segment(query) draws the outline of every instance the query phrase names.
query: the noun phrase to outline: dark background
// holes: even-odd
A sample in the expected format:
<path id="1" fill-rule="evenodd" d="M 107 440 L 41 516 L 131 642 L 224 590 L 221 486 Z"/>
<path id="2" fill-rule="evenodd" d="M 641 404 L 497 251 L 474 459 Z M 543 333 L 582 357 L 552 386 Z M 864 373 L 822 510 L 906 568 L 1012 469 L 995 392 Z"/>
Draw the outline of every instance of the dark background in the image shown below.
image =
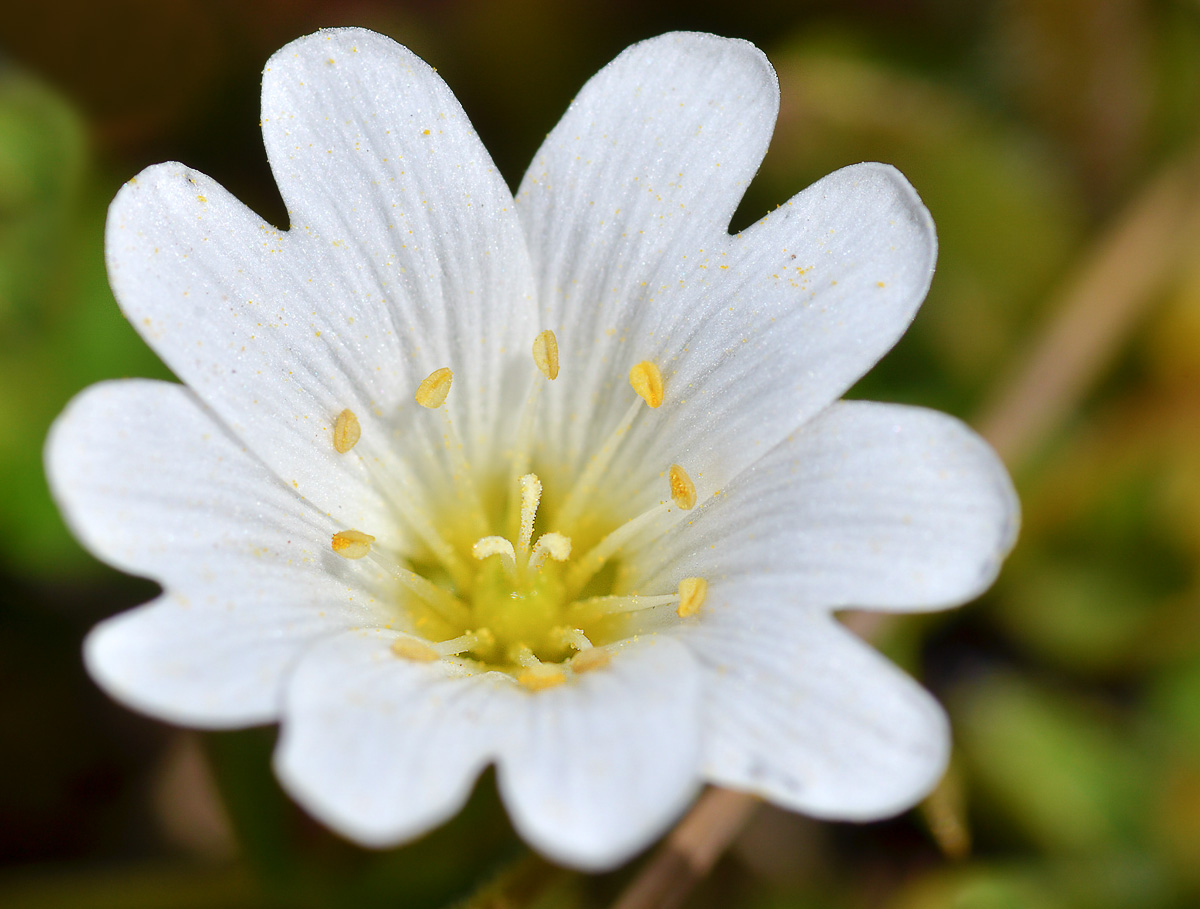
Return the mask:
<path id="1" fill-rule="evenodd" d="M 104 209 L 122 182 L 155 161 L 178 159 L 214 177 L 272 222 L 286 225 L 258 134 L 258 78 L 265 59 L 287 41 L 323 26 L 362 25 L 390 35 L 434 64 L 457 94 L 511 186 L 583 81 L 632 41 L 679 28 L 752 39 L 779 69 L 783 110 L 770 153 L 732 226 L 743 227 L 827 171 L 864 159 L 892 161 L 907 174 L 935 215 L 942 252 L 932 293 L 911 333 L 854 394 L 948 409 L 982 429 L 1010 462 L 1025 506 L 1023 538 L 993 593 L 954 613 L 859 626 L 946 702 L 956 729 L 956 758 L 948 781 L 923 808 L 891 822 L 864 826 L 821 824 L 762 808 L 688 905 L 789 907 L 1187 907 L 1200 901 L 1200 252 L 1197 133 L 1200 122 L 1200 4 L 1193 0 L 873 0 L 716 3 L 522 2 L 54 2 L 0 13 L 0 788 L 0 906 L 17 907 L 439 906 L 475 893 L 473 906 L 605 906 L 636 872 L 636 865 L 598 878 L 558 872 L 524 856 L 486 778 L 464 816 L 414 846 L 388 853 L 363 853 L 313 825 L 279 793 L 268 768 L 273 729 L 203 736 L 147 720 L 111 703 L 88 681 L 79 659 L 82 636 L 96 620 L 153 596 L 154 585 L 112 572 L 85 555 L 62 527 L 40 471 L 44 431 L 72 394 L 102 377 L 168 375 L 120 317 L 103 274 Z"/>

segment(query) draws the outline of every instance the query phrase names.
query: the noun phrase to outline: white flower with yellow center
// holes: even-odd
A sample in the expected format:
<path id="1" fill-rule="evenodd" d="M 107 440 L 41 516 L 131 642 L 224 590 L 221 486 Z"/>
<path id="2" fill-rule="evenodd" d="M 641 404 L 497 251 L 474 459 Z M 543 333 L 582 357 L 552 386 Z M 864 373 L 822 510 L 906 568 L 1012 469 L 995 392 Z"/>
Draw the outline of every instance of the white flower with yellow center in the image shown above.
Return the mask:
<path id="1" fill-rule="evenodd" d="M 923 795 L 943 771 L 948 737 L 943 712 L 923 690 L 846 632 L 830 614 L 843 606 L 908 612 L 960 604 L 988 586 L 1014 537 L 1018 508 L 1007 476 L 990 449 L 956 420 L 922 409 L 837 400 L 901 335 L 925 294 L 935 262 L 934 227 L 913 190 L 893 168 L 869 163 L 837 171 L 736 236 L 727 225 L 770 140 L 779 96 L 773 68 L 752 44 L 700 34 L 671 34 L 633 46 L 588 82 L 536 156 L 514 200 L 443 80 L 409 51 L 370 31 L 340 28 L 300 39 L 274 55 L 264 71 L 262 124 L 269 160 L 290 216 L 286 232 L 265 223 L 208 178 L 177 163 L 151 167 L 123 188 L 111 208 L 106 242 L 112 285 L 126 315 L 186 385 L 130 380 L 94 386 L 71 403 L 52 433 L 47 460 L 56 495 L 76 532 L 101 559 L 164 585 L 160 599 L 102 623 L 86 642 L 88 669 L 113 696 L 156 717 L 210 729 L 280 722 L 276 769 L 286 788 L 321 820 L 365 845 L 399 844 L 454 814 L 490 763 L 517 829 L 546 856 L 585 868 L 607 868 L 647 844 L 708 780 L 822 817 L 868 819 L 896 813 Z"/>

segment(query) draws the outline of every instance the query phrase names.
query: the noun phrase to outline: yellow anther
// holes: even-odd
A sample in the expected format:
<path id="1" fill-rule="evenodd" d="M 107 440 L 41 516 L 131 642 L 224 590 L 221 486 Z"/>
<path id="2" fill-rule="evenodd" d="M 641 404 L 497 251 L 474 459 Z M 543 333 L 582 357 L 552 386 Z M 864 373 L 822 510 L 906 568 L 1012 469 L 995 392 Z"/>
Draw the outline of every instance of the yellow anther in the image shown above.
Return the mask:
<path id="1" fill-rule="evenodd" d="M 533 342 L 532 353 L 536 366 L 546 378 L 552 381 L 557 378 L 559 371 L 559 354 L 556 336 L 552 330 L 547 329 L 538 334 Z"/>
<path id="2" fill-rule="evenodd" d="M 611 662 L 612 656 L 611 651 L 594 648 L 578 652 L 569 662 L 569 666 L 575 673 L 580 674 L 607 666 Z"/>
<path id="3" fill-rule="evenodd" d="M 349 409 L 345 409 L 337 416 L 333 434 L 333 443 L 336 451 L 343 454 L 349 452 L 359 440 L 361 435 L 361 426 L 355 414 Z"/>
<path id="4" fill-rule="evenodd" d="M 663 402 L 663 384 L 661 372 L 655 364 L 649 361 L 642 361 L 631 368 L 629 376 L 630 383 L 634 391 L 652 408 L 658 408 Z"/>
<path id="5" fill-rule="evenodd" d="M 519 479 L 519 484 L 521 501 L 520 510 L 520 523 L 517 550 L 524 554 L 528 552 L 533 530 L 537 509 L 540 503 L 542 492 L 542 485 L 540 479 L 534 474 L 526 474 Z"/>
<path id="6" fill-rule="evenodd" d="M 375 540 L 375 536 L 356 530 L 347 530 L 336 533 L 332 536 L 332 548 L 335 553 L 344 558 L 354 560 L 363 558 L 371 552 L 371 545 Z"/>
<path id="7" fill-rule="evenodd" d="M 534 546 L 528 564 L 530 569 L 534 571 L 540 570 L 548 557 L 556 561 L 563 562 L 569 558 L 571 550 L 571 541 L 569 537 L 557 532 L 549 532 L 542 535 Z"/>
<path id="8" fill-rule="evenodd" d="M 401 637 L 392 641 L 391 650 L 396 656 L 416 662 L 432 662 L 440 659 L 439 654 L 430 646 L 413 638 Z"/>
<path id="9" fill-rule="evenodd" d="M 453 373 L 449 368 L 443 367 L 434 371 L 420 383 L 415 395 L 416 402 L 422 406 L 431 409 L 436 409 L 442 406 L 450 390 L 453 378 Z"/>
<path id="10" fill-rule="evenodd" d="M 679 602 L 676 611 L 679 616 L 685 618 L 696 614 L 700 609 L 706 598 L 708 586 L 707 582 L 704 578 L 693 577 L 681 579 L 678 590 Z"/>
<path id="11" fill-rule="evenodd" d="M 519 684 L 532 691 L 537 691 L 555 687 L 562 684 L 566 681 L 566 675 L 562 670 L 554 666 L 542 664 L 524 669 L 516 677 Z"/>
<path id="12" fill-rule="evenodd" d="M 689 510 L 695 506 L 697 499 L 695 485 L 684 469 L 678 465 L 672 465 L 669 470 L 669 482 L 672 500 L 676 506 L 683 510 Z"/>

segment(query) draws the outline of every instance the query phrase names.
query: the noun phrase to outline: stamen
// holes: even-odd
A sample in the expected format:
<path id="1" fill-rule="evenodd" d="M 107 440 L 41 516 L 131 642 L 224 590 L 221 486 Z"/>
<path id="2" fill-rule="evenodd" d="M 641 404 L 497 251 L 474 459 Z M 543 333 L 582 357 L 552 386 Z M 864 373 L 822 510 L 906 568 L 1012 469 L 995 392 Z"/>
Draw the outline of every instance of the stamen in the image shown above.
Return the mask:
<path id="1" fill-rule="evenodd" d="M 641 404 L 635 400 L 601 447 L 589 460 L 585 468 L 568 493 L 557 519 L 558 525 L 568 530 L 573 526 L 588 499 L 595 491 L 599 480 L 603 475 L 616 453 L 620 440 L 628 431 L 633 421 L 640 412 Z"/>
<path id="2" fill-rule="evenodd" d="M 592 648 L 577 653 L 567 664 L 575 673 L 580 674 L 604 667 L 612 661 L 612 652 L 606 649 Z"/>
<path id="3" fill-rule="evenodd" d="M 530 690 L 535 691 L 557 686 L 566 681 L 565 672 L 557 665 L 541 663 L 526 644 L 520 644 L 510 648 L 508 657 L 523 668 L 516 678 L 519 684 Z"/>
<path id="4" fill-rule="evenodd" d="M 691 479 L 680 465 L 672 465 L 669 470 L 669 482 L 672 500 L 681 510 L 690 510 L 695 506 L 697 498 L 695 486 Z"/>
<path id="5" fill-rule="evenodd" d="M 451 479 L 455 488 L 466 502 L 476 533 L 483 533 L 487 523 L 478 491 L 475 486 L 471 469 L 448 409 L 443 410 L 446 425 L 445 444 L 450 456 L 453 467 Z M 448 367 L 442 367 L 433 372 L 421 382 L 414 397 L 418 404 L 428 409 L 439 409 L 446 402 L 454 375 Z"/>
<path id="6" fill-rule="evenodd" d="M 646 403 L 650 408 L 657 408 L 662 404 L 664 392 L 661 372 L 655 364 L 649 361 L 642 361 L 631 368 L 629 375 L 629 381 L 634 390 Z"/>
<path id="7" fill-rule="evenodd" d="M 547 379 L 552 381 L 557 378 L 559 371 L 559 354 L 556 336 L 552 330 L 547 329 L 538 334 L 533 343 L 532 352 L 533 358 L 537 367 Z"/>
<path id="8" fill-rule="evenodd" d="M 523 557 L 528 554 L 534 523 L 542 492 L 542 485 L 539 478 L 534 474 L 526 474 L 520 478 L 519 482 L 521 499 L 520 512 L 520 524 L 517 549 Z"/>
<path id="9" fill-rule="evenodd" d="M 398 637 L 391 643 L 391 650 L 396 656 L 416 662 L 433 662 L 439 660 L 441 655 L 434 648 L 423 642 L 411 637 Z"/>
<path id="10" fill-rule="evenodd" d="M 556 532 L 549 532 L 542 535 L 534 546 L 528 562 L 529 570 L 535 572 L 540 570 L 548 557 L 560 562 L 566 561 L 570 555 L 572 543 L 569 537 Z"/>
<path id="11" fill-rule="evenodd" d="M 581 629 L 577 628 L 557 628 L 554 633 L 559 642 L 580 652 L 592 649 L 593 645 Z"/>
<path id="12" fill-rule="evenodd" d="M 580 619 L 595 619 L 603 616 L 630 613 L 665 605 L 673 604 L 679 601 L 678 594 L 649 596 L 636 595 L 616 596 L 600 596 L 574 602 L 569 608 L 571 616 Z"/>
<path id="13" fill-rule="evenodd" d="M 375 540 L 375 536 L 356 530 L 346 530 L 332 534 L 332 550 L 341 557 L 350 560 L 361 559 L 371 553 L 371 545 Z"/>
<path id="14" fill-rule="evenodd" d="M 520 477 L 530 472 L 532 446 L 534 441 L 534 428 L 537 410 L 537 402 L 542 388 L 541 383 L 535 381 L 530 386 L 530 390 L 522 405 L 510 465 L 506 487 L 509 500 L 507 515 L 508 531 L 510 536 L 515 538 L 519 535 L 520 523 L 520 505 L 512 496 L 520 497 Z"/>
<path id="15" fill-rule="evenodd" d="M 408 569 L 384 559 L 377 552 L 372 554 L 373 561 L 386 571 L 411 593 L 420 599 L 449 624 L 461 627 L 471 623 L 471 614 L 468 606 L 447 590 L 422 576 Z"/>
<path id="16" fill-rule="evenodd" d="M 431 649 L 441 656 L 451 656 L 482 648 L 487 648 L 494 646 L 495 640 L 494 636 L 487 628 L 467 632 L 453 639 L 432 644 Z"/>
<path id="17" fill-rule="evenodd" d="M 541 661 L 533 653 L 531 648 L 526 644 L 521 643 L 511 646 L 508 650 L 508 656 L 510 660 L 525 668 L 534 668 L 543 665 Z"/>
<path id="18" fill-rule="evenodd" d="M 648 524 L 667 512 L 669 506 L 665 503 L 661 503 L 617 528 L 602 539 L 570 568 L 566 576 L 566 584 L 570 590 L 579 591 L 595 573 L 601 569 L 607 560 L 627 543 Z"/>
<path id="19" fill-rule="evenodd" d="M 379 474 L 379 482 L 388 493 L 404 521 L 408 523 L 416 534 L 448 572 L 458 588 L 467 590 L 472 575 L 456 550 L 442 537 L 429 518 L 426 506 L 421 503 L 409 492 L 419 484 L 405 461 L 397 457 L 389 466 L 388 472 Z"/>
<path id="20" fill-rule="evenodd" d="M 355 414 L 349 409 L 344 409 L 336 419 L 333 435 L 333 442 L 336 452 L 344 454 L 348 452 L 359 442 L 361 434 L 361 426 Z"/>
<path id="21" fill-rule="evenodd" d="M 495 555 L 500 556 L 505 573 L 510 583 L 516 584 L 516 562 L 514 549 L 512 544 L 508 539 L 498 536 L 488 536 L 480 539 L 473 546 L 472 553 L 475 558 L 481 561 Z"/>
<path id="22" fill-rule="evenodd" d="M 450 390 L 453 378 L 453 372 L 448 367 L 442 367 L 433 372 L 421 382 L 414 396 L 417 403 L 429 409 L 436 409 L 441 407 L 445 401 Z"/>
<path id="23" fill-rule="evenodd" d="M 706 598 L 708 585 L 706 579 L 698 577 L 692 577 L 681 580 L 678 588 L 679 604 L 676 611 L 679 616 L 685 618 L 695 615 L 700 609 Z"/>

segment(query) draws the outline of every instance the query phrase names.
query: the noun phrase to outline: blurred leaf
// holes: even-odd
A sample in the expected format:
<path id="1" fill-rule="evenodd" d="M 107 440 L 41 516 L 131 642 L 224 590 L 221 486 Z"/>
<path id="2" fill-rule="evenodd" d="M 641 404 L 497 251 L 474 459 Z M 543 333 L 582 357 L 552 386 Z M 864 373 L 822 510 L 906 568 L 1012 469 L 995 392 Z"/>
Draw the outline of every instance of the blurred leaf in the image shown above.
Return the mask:
<path id="1" fill-rule="evenodd" d="M 86 154 L 82 124 L 68 104 L 45 86 L 14 70 L 0 68 L 0 324 L 5 334 L 0 340 L 0 352 L 14 343 L 24 329 L 42 319 L 38 305 L 47 285 L 54 282 L 66 252 L 63 237 L 79 186 Z"/>
<path id="2" fill-rule="evenodd" d="M 1142 808 L 1148 796 L 1150 764 L 1133 746 L 1121 724 L 1097 710 L 1015 675 L 996 673 L 964 686 L 953 694 L 952 709 L 976 808 L 987 805 L 974 816 L 975 824 L 1003 816 L 1020 834 L 1042 849 L 1078 853 L 1140 840 Z"/>
<path id="3" fill-rule="evenodd" d="M 981 864 L 965 868 L 935 870 L 921 876 L 904 888 L 896 900 L 888 903 L 888 909 L 1126 909 L 1131 906 L 1140 909 L 1173 905 L 1174 892 L 1154 865 L 1135 855 L 1116 853 L 1092 858 Z"/>
<path id="4" fill-rule="evenodd" d="M 76 868 L 54 868 L 0 879 L 0 904 L 7 909 L 276 909 L 285 909 L 283 904 L 269 901 L 244 869 L 235 867 L 195 868 L 161 865 L 138 868 L 87 871 Z"/>
<path id="5" fill-rule="evenodd" d="M 528 852 L 514 836 L 498 796 L 492 772 L 484 775 L 465 807 L 445 824 L 410 844 L 384 851 L 359 848 L 311 820 L 285 795 L 270 769 L 276 729 L 268 728 L 210 734 L 207 741 L 218 783 L 244 854 L 259 874 L 265 890 L 284 904 L 319 909 L 353 906 L 357 909 L 390 909 L 401 904 L 408 909 L 435 909 L 468 897 Z M 552 867 L 535 860 L 520 882 L 528 891 L 553 873 Z"/>
<path id="6" fill-rule="evenodd" d="M 50 498 L 43 474 L 42 445 L 50 423 L 74 393 L 98 379 L 127 375 L 170 376 L 120 314 L 107 284 L 102 252 L 105 209 L 116 184 L 102 185 L 89 169 L 82 125 L 70 106 L 46 87 L 11 70 L 0 70 L 0 474 L 9 480 L 0 510 L 0 532 L 6 540 L 0 561 L 19 576 L 56 576 L 94 566 L 67 532 Z"/>

